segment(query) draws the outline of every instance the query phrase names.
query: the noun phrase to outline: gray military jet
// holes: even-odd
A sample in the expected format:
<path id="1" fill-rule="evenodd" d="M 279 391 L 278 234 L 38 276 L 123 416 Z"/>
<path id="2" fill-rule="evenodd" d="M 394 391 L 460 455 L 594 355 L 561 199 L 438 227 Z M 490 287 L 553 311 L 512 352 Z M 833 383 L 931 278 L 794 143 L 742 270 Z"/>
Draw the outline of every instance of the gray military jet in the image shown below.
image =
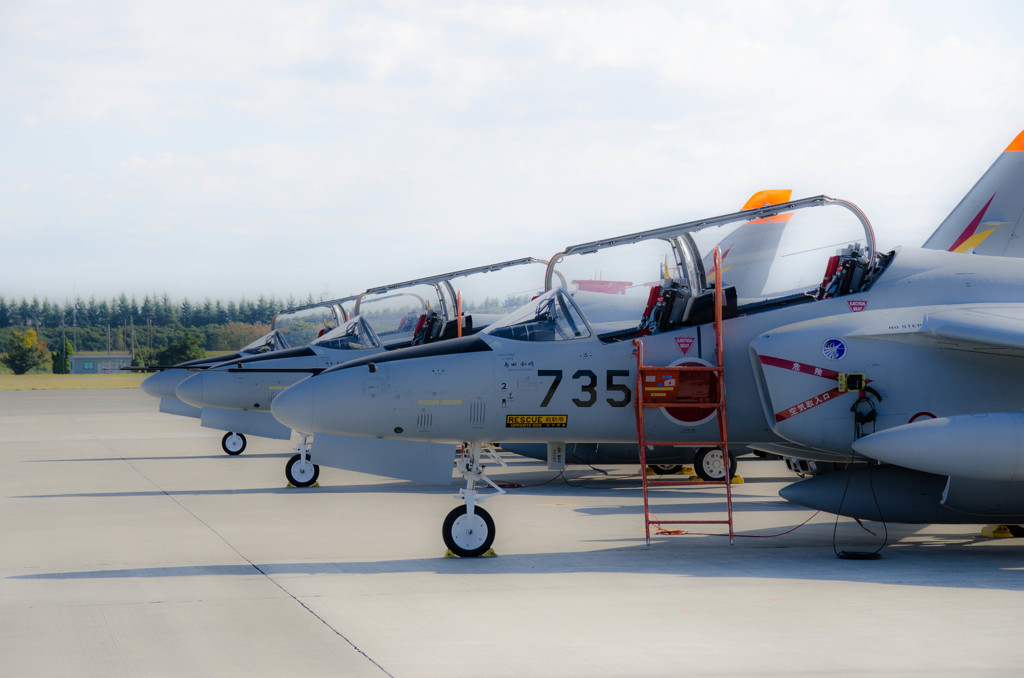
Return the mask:
<path id="1" fill-rule="evenodd" d="M 204 412 L 216 412 L 218 427 L 260 435 L 270 432 L 266 437 L 287 439 L 292 432 L 271 416 L 270 405 L 277 394 L 301 379 L 347 361 L 403 347 L 426 345 L 474 333 L 503 315 L 503 307 L 514 307 L 542 291 L 546 260 L 522 258 L 372 288 L 355 297 L 350 319 L 303 346 L 228 359 L 190 376 L 175 387 L 178 399 Z M 320 467 L 312 461 L 314 444 L 317 460 L 332 465 L 343 465 L 344 441 L 324 434 L 314 442 L 305 435 L 296 455 L 287 462 L 284 474 L 290 483 L 301 488 L 316 483 Z M 453 456 L 451 445 L 437 454 Z"/>
<path id="2" fill-rule="evenodd" d="M 967 522 L 1024 520 L 1024 494 L 1014 466 L 1024 455 L 1018 442 L 976 471 L 964 472 L 955 466 L 957 442 L 922 450 L 916 442 L 932 444 L 947 431 L 963 444 L 979 431 L 978 416 L 985 415 L 999 436 L 982 448 L 1000 449 L 1022 422 L 1000 414 L 1024 408 L 1015 388 L 1022 376 L 1017 360 L 1024 356 L 1024 265 L 1017 259 L 970 254 L 984 243 L 978 239 L 963 252 L 908 248 L 877 253 L 871 224 L 852 203 L 822 196 L 578 245 L 551 259 L 546 293 L 477 335 L 435 347 L 418 347 L 345 363 L 289 388 L 273 402 L 274 416 L 297 430 L 401 440 L 465 443 L 463 505 L 453 510 L 443 524 L 445 542 L 460 555 L 480 555 L 493 540 L 494 522 L 479 504 L 476 482 L 487 480 L 479 461 L 483 442 L 545 443 L 550 461 L 564 453 L 566 442 L 636 443 L 637 366 L 633 339 L 641 338 L 648 365 L 710 362 L 716 346 L 710 315 L 714 308 L 700 242 L 721 242 L 721 229 L 790 212 L 813 215 L 803 237 L 778 244 L 772 273 L 762 288 L 727 286 L 722 330 L 729 443 L 814 459 L 891 458 L 895 464 L 826 475 L 796 484 L 782 494 L 795 501 L 847 515 L 881 516 L 895 522 Z M 672 253 L 641 252 L 649 263 L 658 257 L 660 275 L 617 305 L 590 303 L 596 293 L 569 275 L 556 284 L 555 270 L 563 260 L 608 250 L 656 244 Z M 997 189 L 983 207 L 992 225 L 977 217 L 975 225 L 1017 232 L 1024 212 L 1019 163 L 1013 163 L 1024 148 L 1024 133 L 1000 156 L 998 177 L 986 176 L 965 200 L 996 181 Z M 715 417 L 683 406 L 646 420 L 645 438 L 655 442 L 712 440 L 717 434 Z M 837 210 L 861 229 L 856 239 L 846 234 L 828 250 Z M 868 480 L 851 486 L 844 501 L 840 492 L 845 475 Z M 976 455 L 963 451 L 962 466 L 971 466 Z"/>
<path id="3" fill-rule="evenodd" d="M 246 434 L 285 439 L 290 436 L 290 430 L 269 418 L 233 427 L 230 413 L 218 408 L 200 408 L 183 401 L 177 395 L 177 387 L 194 373 L 224 362 L 261 355 L 305 344 L 315 337 L 318 330 L 328 326 L 335 327 L 349 318 L 344 305 L 357 299 L 353 296 L 290 308 L 275 315 L 269 332 L 235 352 L 184 362 L 171 366 L 157 367 L 158 371 L 144 380 L 140 388 L 149 395 L 160 399 L 159 412 L 200 419 L 202 426 L 226 431 L 221 442 L 222 450 L 229 455 L 240 455 L 247 445 Z"/>

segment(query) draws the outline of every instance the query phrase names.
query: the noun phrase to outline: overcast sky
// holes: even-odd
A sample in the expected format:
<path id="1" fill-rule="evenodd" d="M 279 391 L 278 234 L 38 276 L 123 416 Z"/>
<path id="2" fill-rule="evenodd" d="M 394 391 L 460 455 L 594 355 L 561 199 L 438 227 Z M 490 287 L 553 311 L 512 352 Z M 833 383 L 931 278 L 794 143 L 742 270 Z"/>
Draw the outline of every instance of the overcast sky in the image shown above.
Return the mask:
<path id="1" fill-rule="evenodd" d="M 823 193 L 857 202 L 872 220 L 882 245 L 919 245 L 1024 126 L 1024 2 L 705 2 L 359 2 L 319 1 L 28 2 L 0 0 L 0 295 L 10 298 L 167 294 L 176 299 L 347 295 L 375 285 L 522 256 L 547 257 L 571 244 L 735 210 L 759 188 L 793 188 L 795 198 Z"/>

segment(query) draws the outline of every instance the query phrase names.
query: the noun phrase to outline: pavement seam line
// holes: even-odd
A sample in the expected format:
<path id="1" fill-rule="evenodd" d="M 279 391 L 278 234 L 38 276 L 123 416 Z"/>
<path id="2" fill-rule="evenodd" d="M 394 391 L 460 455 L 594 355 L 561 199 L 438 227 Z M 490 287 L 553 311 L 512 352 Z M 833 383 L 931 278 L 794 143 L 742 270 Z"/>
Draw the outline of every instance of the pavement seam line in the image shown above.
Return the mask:
<path id="1" fill-rule="evenodd" d="M 181 503 L 178 499 L 156 483 L 142 472 L 134 463 L 121 455 L 105 441 L 100 441 L 113 455 L 117 455 L 137 473 L 196 520 L 203 525 L 251 567 L 303 608 L 310 614 L 347 643 L 358 653 L 375 666 L 385 675 L 389 678 L 396 678 L 392 674 L 360 648 L 350 639 L 324 619 L 241 552 L 213 527 Z"/>

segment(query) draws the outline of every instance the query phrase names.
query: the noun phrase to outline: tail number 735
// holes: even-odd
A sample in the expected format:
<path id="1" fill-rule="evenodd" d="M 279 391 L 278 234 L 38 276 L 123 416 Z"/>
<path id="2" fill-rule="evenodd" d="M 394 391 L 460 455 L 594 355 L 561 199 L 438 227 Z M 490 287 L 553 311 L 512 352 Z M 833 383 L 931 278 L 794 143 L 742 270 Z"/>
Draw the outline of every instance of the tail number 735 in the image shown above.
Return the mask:
<path id="1" fill-rule="evenodd" d="M 605 381 L 604 390 L 608 395 L 604 400 L 613 407 L 625 407 L 631 402 L 632 392 L 628 385 L 631 373 L 627 370 L 607 370 L 605 374 Z M 596 404 L 599 398 L 598 391 L 599 378 L 595 372 L 587 369 L 581 369 L 573 373 L 571 379 L 577 382 L 580 390 L 580 397 L 572 397 L 572 403 L 579 407 L 590 407 Z M 538 376 L 553 378 L 539 407 L 547 407 L 563 379 L 563 370 L 538 370 Z"/>

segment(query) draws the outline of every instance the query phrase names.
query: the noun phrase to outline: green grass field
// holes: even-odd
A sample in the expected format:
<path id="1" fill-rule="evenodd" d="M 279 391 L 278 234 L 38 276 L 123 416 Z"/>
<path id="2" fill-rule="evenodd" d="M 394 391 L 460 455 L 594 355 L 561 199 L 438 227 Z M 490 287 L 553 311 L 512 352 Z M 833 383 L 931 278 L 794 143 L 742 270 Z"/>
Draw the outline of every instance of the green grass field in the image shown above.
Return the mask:
<path id="1" fill-rule="evenodd" d="M 8 375 L 0 376 L 0 391 L 27 390 L 107 389 L 132 388 L 138 388 L 144 379 L 150 375 L 144 374 L 54 375 L 50 374 L 30 374 L 20 376 Z"/>

